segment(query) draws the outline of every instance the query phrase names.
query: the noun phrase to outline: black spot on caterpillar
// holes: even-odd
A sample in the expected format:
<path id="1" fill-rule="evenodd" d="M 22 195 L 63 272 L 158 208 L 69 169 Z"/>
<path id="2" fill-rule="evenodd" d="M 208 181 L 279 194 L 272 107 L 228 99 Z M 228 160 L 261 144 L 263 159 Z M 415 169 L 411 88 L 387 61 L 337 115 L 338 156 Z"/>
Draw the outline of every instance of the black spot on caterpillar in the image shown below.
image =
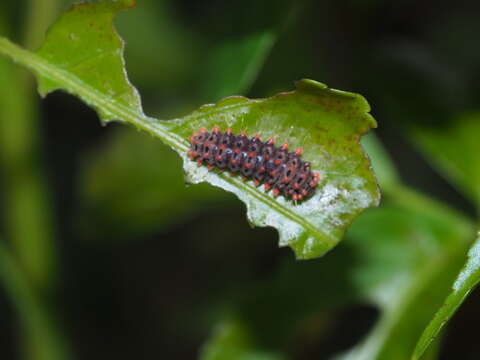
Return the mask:
<path id="1" fill-rule="evenodd" d="M 310 163 L 301 160 L 302 149 L 297 149 L 293 152 L 288 152 L 288 143 L 284 143 L 279 147 L 275 146 L 275 139 L 272 138 L 263 143 L 258 134 L 250 139 L 243 132 L 235 136 L 229 128 L 225 133 L 220 133 L 220 128 L 216 126 L 210 132 L 203 128 L 189 138 L 191 145 L 188 155 L 192 160 L 196 160 L 199 166 L 206 165 L 209 170 L 216 168 L 242 174 L 245 179 L 253 179 L 256 186 L 263 184 L 265 191 L 271 190 L 275 196 L 282 195 L 288 199 L 299 201 L 311 196 L 314 192 L 319 180 L 319 174 L 311 171 Z"/>

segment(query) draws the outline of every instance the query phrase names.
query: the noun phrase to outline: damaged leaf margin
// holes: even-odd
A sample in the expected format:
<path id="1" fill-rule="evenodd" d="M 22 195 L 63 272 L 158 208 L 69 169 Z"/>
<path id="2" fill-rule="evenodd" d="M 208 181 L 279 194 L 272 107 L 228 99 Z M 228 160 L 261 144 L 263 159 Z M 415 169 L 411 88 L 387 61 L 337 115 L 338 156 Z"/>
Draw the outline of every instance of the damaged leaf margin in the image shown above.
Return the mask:
<path id="1" fill-rule="evenodd" d="M 114 16 L 118 11 L 130 8 L 135 4 L 131 1 L 101 1 L 75 5 L 59 19 L 48 32 L 45 42 L 37 53 L 28 52 L 0 36 L 0 53 L 31 69 L 38 77 L 40 94 L 45 95 L 56 89 L 62 89 L 78 97 L 96 109 L 102 121 L 119 120 L 128 123 L 159 138 L 182 156 L 188 181 L 195 184 L 204 181 L 234 193 L 247 205 L 247 215 L 251 225 L 275 227 L 279 232 L 281 246 L 292 246 L 298 258 L 305 259 L 320 256 L 337 244 L 351 221 L 366 208 L 379 203 L 380 194 L 369 161 L 360 144 L 360 136 L 377 124 L 369 114 L 369 105 L 361 95 L 330 89 L 326 85 L 310 80 L 300 80 L 295 91 L 278 94 L 269 98 L 252 100 L 242 97 L 229 97 L 214 105 L 206 105 L 189 115 L 172 121 L 162 121 L 144 116 L 137 90 L 128 82 L 123 56 L 123 42 L 113 27 Z M 187 138 L 201 127 L 210 128 L 217 124 L 224 130 L 229 126 L 236 132 L 261 133 L 263 138 L 276 137 L 279 142 L 289 141 L 291 148 L 301 147 L 305 150 L 302 158 L 312 163 L 312 170 L 320 172 L 320 182 L 314 197 L 297 204 L 280 197 L 276 198 L 253 185 L 227 173 L 209 172 L 185 157 L 189 146 Z"/>

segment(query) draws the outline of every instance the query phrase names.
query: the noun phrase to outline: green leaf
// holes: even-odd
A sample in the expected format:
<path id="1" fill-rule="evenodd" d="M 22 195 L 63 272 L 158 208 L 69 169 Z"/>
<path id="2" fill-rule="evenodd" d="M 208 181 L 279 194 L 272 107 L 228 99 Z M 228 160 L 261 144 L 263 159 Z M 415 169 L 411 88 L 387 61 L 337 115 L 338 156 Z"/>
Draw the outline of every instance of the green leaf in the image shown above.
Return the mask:
<path id="1" fill-rule="evenodd" d="M 226 192 L 206 184 L 198 186 L 185 186 L 184 177 L 180 158 L 160 141 L 126 127 L 117 130 L 100 148 L 94 148 L 85 155 L 81 172 L 81 194 L 82 202 L 79 216 L 82 229 L 88 239 L 109 238 L 131 238 L 157 231 L 161 231 L 173 225 L 183 223 L 198 212 L 222 207 L 230 198 Z M 112 182 L 113 177 L 116 181 Z"/>
<path id="2" fill-rule="evenodd" d="M 53 74 L 37 65 L 34 69 L 37 75 L 39 91 L 42 96 L 57 89 L 64 89 L 80 96 L 90 105 L 96 109 L 102 120 L 123 120 L 117 115 L 102 104 L 101 100 L 114 104 L 128 107 L 139 116 L 143 116 L 139 96 L 136 90 L 128 81 L 124 67 L 123 52 L 124 44 L 122 40 L 116 33 L 112 25 L 113 19 L 118 12 L 134 5 L 134 1 L 128 0 L 121 1 L 102 1 L 91 3 L 81 3 L 72 6 L 70 10 L 63 14 L 49 31 L 45 41 L 37 53 L 44 63 L 51 65 L 49 70 L 56 72 Z M 89 92 L 88 96 L 82 96 L 82 92 L 78 93 L 72 87 L 79 79 L 86 85 L 83 92 Z M 99 97 L 93 99 L 97 93 Z"/>
<path id="3" fill-rule="evenodd" d="M 355 245 L 363 266 L 352 273 L 352 278 L 357 287 L 367 298 L 381 309 L 381 316 L 368 336 L 359 344 L 341 357 L 342 360 L 405 359 L 409 358 L 424 327 L 448 291 L 449 284 L 460 265 L 470 231 L 453 220 L 449 222 L 418 209 L 405 209 L 397 205 L 370 212 L 356 221 L 349 232 Z"/>
<path id="4" fill-rule="evenodd" d="M 287 350 L 287 346 L 299 340 L 299 334 L 306 333 L 316 344 L 331 342 L 332 313 L 353 304 L 371 304 L 380 310 L 380 316 L 373 328 L 360 343 L 346 353 L 339 355 L 338 359 L 359 360 L 402 360 L 410 357 L 421 333 L 448 292 L 452 280 L 460 267 L 471 231 L 455 220 L 446 221 L 441 217 L 422 212 L 422 209 L 414 210 L 386 201 L 381 207 L 370 210 L 354 221 L 345 240 L 335 251 L 320 262 L 299 263 L 287 259 L 274 278 L 269 278 L 254 286 L 241 289 L 230 305 L 236 311 L 234 318 L 241 322 L 243 331 L 257 340 L 249 350 L 275 353 Z M 219 333 L 215 332 L 208 343 L 217 344 Z M 219 323 L 228 322 L 232 315 L 228 314 Z"/>
<path id="5" fill-rule="evenodd" d="M 480 280 L 480 233 L 479 236 L 468 252 L 468 260 L 456 279 L 450 292 L 443 305 L 436 313 L 434 317 L 425 329 L 418 342 L 411 359 L 416 360 L 421 358 L 425 351 L 441 330 L 454 314 L 472 290 L 476 287 Z"/>
<path id="6" fill-rule="evenodd" d="M 376 123 L 367 113 L 369 105 L 358 95 L 330 89 L 324 85 L 311 80 L 304 80 L 297 83 L 297 90 L 279 94 L 270 98 L 250 100 L 242 97 L 229 97 L 214 105 L 207 105 L 182 119 L 168 123 L 170 130 L 185 138 L 202 127 L 210 128 L 217 124 L 224 129 L 230 126 L 236 134 L 242 131 L 250 133 L 260 132 L 264 138 L 275 137 L 280 143 L 288 141 L 292 148 L 301 147 L 305 150 L 303 158 L 311 162 L 312 168 L 320 172 L 321 179 L 319 187 L 314 196 L 298 205 L 281 197 L 277 199 L 254 186 L 252 182 L 245 182 L 236 177 L 209 172 L 203 167 L 198 168 L 194 162 L 188 160 L 184 153 L 179 153 L 185 158 L 184 167 L 187 174 L 187 181 L 194 183 L 205 181 L 235 193 L 247 206 L 247 216 L 252 224 L 262 226 L 273 226 L 279 230 L 281 246 L 290 245 L 299 258 L 312 258 L 320 255 L 336 245 L 353 218 L 366 208 L 378 203 L 379 197 L 377 186 L 368 161 L 359 144 L 360 136 Z"/>
<path id="7" fill-rule="evenodd" d="M 219 324 L 211 341 L 205 345 L 200 356 L 200 360 L 221 360 L 225 359 L 234 360 L 281 360 L 286 358 L 279 354 L 258 350 L 253 337 L 248 328 L 237 319 L 230 319 Z"/>
<path id="8" fill-rule="evenodd" d="M 59 87 L 76 95 L 95 108 L 104 121 L 115 119 L 127 122 L 161 139 L 183 157 L 188 180 L 194 184 L 204 181 L 232 192 L 247 204 L 248 220 L 256 226 L 274 226 L 279 232 L 281 246 L 292 246 L 298 258 L 311 258 L 321 255 L 336 245 L 353 218 L 366 208 L 379 203 L 379 192 L 368 160 L 359 143 L 361 135 L 377 124 L 368 113 L 370 109 L 364 98 L 359 95 L 330 89 L 325 85 L 308 79 L 297 82 L 297 90 L 279 94 L 270 98 L 250 100 L 242 97 L 227 98 L 214 105 L 204 106 L 192 114 L 173 121 L 160 121 L 143 116 L 136 90 L 128 83 L 123 66 L 123 43 L 113 29 L 112 22 L 115 13 L 132 5 L 130 2 L 100 2 L 76 5 L 52 27 L 39 53 L 35 54 L 22 49 L 5 39 L 0 38 L 0 52 L 10 57 L 33 70 L 39 79 L 39 87 L 42 95 Z M 198 168 L 186 156 L 189 146 L 188 137 L 201 127 L 211 128 L 215 124 L 223 128 L 232 127 L 234 131 L 260 132 L 265 138 L 275 136 L 279 142 L 288 141 L 292 147 L 304 147 L 304 159 L 312 163 L 312 168 L 320 172 L 321 180 L 315 196 L 297 205 L 281 197 L 275 198 L 252 184 L 225 173 L 208 172 L 204 167 Z"/>
<path id="9" fill-rule="evenodd" d="M 270 351 L 280 351 L 293 335 L 302 333 L 302 328 L 307 324 L 305 331 L 316 342 L 329 342 L 329 315 L 318 318 L 315 314 L 330 314 L 337 308 L 357 303 L 368 303 L 376 305 L 381 313 L 378 322 L 362 342 L 339 357 L 345 359 L 365 360 L 382 359 L 406 359 L 410 357 L 424 328 L 450 289 L 450 284 L 461 265 L 468 242 L 474 233 L 473 225 L 460 214 L 444 205 L 406 188 L 398 179 L 390 159 L 378 142 L 369 135 L 370 141 L 363 143 L 369 150 L 374 168 L 379 171 L 381 184 L 389 190 L 382 206 L 368 211 L 354 222 L 348 232 L 347 238 L 337 250 L 321 262 L 310 262 L 303 264 L 296 262 L 286 263 L 275 279 L 269 279 L 253 288 L 241 289 L 234 306 L 243 322 L 243 329 L 259 339 L 269 336 Z M 429 358 L 434 359 L 438 346 L 430 348 Z M 257 344 L 256 350 L 265 351 L 266 347 Z M 209 342 L 215 345 L 217 332 Z M 317 333 L 310 333 L 315 328 Z"/>
<path id="10" fill-rule="evenodd" d="M 212 54 L 207 69 L 202 93 L 203 93 L 206 99 L 212 100 L 216 100 L 234 93 L 244 93 L 251 85 L 255 79 L 269 52 L 275 40 L 275 36 L 272 30 L 263 30 L 221 45 Z"/>
<path id="11" fill-rule="evenodd" d="M 477 136 L 480 132 L 480 113 L 476 112 L 459 116 L 458 118 L 447 125 L 440 125 L 433 127 L 418 127 L 413 129 L 412 133 L 419 144 L 427 156 L 446 178 L 452 181 L 467 197 L 472 198 L 478 206 L 480 203 L 480 163 L 477 156 L 480 152 L 480 143 Z"/>
<path id="12" fill-rule="evenodd" d="M 116 238 L 142 234 L 159 230 L 184 221 L 197 212 L 223 205 L 229 197 L 218 188 L 205 185 L 199 186 L 185 187 L 183 171 L 180 166 L 181 159 L 160 142 L 128 129 L 115 132 L 106 145 L 89 152 L 83 161 L 82 176 L 82 210 L 80 214 L 83 229 L 89 234 L 85 238 L 96 238 L 95 234 L 103 238 L 112 237 Z M 233 93 L 245 93 L 255 80 L 276 36 L 272 31 L 265 30 L 257 33 L 247 35 L 227 43 L 222 43 L 208 56 L 209 60 L 205 77 L 203 97 L 214 99 Z M 171 30 L 168 26 L 162 30 L 162 40 L 154 45 L 164 47 L 167 40 L 172 41 L 169 37 Z M 144 53 L 152 51 L 151 45 L 147 46 L 145 41 L 137 42 L 145 48 L 142 59 L 148 58 L 159 69 L 158 60 L 151 59 Z M 124 17 L 122 22 L 130 21 L 130 28 L 139 27 L 134 17 Z M 130 54 L 138 56 L 143 52 L 131 51 L 132 41 L 136 41 L 134 36 L 128 41 Z M 154 14 L 145 10 L 141 15 L 150 19 Z M 172 15 L 168 14 L 160 23 L 168 22 Z M 111 177 L 117 179 L 114 183 L 110 182 Z M 165 15 L 166 9 L 162 9 L 161 14 Z M 169 188 L 168 192 L 158 191 Z M 175 29 L 174 34 L 178 33 L 180 29 Z M 156 166 L 161 160 L 162 166 Z M 171 51 L 166 52 L 172 57 Z"/>
<path id="13" fill-rule="evenodd" d="M 287 259 L 276 276 L 254 286 L 241 289 L 230 306 L 236 310 L 235 321 L 241 321 L 243 331 L 257 340 L 250 351 L 280 352 L 299 339 L 299 334 L 305 334 L 317 344 L 330 342 L 333 313 L 349 305 L 361 303 L 376 306 L 380 311 L 379 319 L 372 330 L 363 341 L 339 358 L 360 360 L 391 359 L 408 359 L 424 327 L 435 311 L 435 304 L 439 305 L 449 288 L 449 282 L 459 268 L 466 242 L 464 238 L 467 232 L 450 230 L 453 223 L 438 222 L 436 218 L 395 205 L 384 203 L 381 207 L 368 211 L 353 223 L 344 242 L 330 255 L 320 262 L 299 263 Z M 216 331 L 209 343 L 214 344 L 218 342 Z M 232 315 L 228 314 L 219 323 L 228 322 Z"/>
<path id="14" fill-rule="evenodd" d="M 165 96 L 181 96 L 178 89 L 184 87 L 192 88 L 192 78 L 205 53 L 205 44 L 200 33 L 195 32 L 183 23 L 175 2 L 170 0 L 143 0 L 136 5 L 134 13 L 120 14 L 114 21 L 122 32 L 122 37 L 128 45 L 125 50 L 125 55 L 128 61 L 129 76 L 139 85 L 148 89 L 154 89 L 156 94 L 165 92 Z"/>

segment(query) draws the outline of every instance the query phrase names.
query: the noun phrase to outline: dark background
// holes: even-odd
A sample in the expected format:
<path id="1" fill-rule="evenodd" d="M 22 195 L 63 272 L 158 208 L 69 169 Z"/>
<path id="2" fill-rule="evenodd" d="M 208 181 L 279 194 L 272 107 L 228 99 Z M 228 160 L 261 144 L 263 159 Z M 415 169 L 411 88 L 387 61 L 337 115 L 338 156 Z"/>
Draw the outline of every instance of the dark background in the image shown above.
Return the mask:
<path id="1" fill-rule="evenodd" d="M 97 177 L 104 161 L 97 159 L 111 147 L 125 144 L 123 154 L 144 138 L 119 123 L 102 128 L 94 111 L 73 97 L 57 92 L 40 101 L 40 135 L 57 228 L 56 246 L 59 250 L 60 285 L 55 296 L 55 309 L 79 359 L 195 359 L 224 309 L 255 297 L 255 286 L 274 277 L 281 264 L 290 264 L 304 271 L 342 279 L 342 273 L 327 274 L 328 265 L 319 262 L 347 264 L 348 249 L 342 244 L 322 259 L 296 263 L 291 249 L 277 247 L 277 233 L 273 229 L 249 228 L 243 204 L 231 195 L 204 184 L 183 189 L 180 160 L 160 145 L 153 145 L 135 167 L 135 149 L 129 165 L 107 167 L 101 181 Z M 146 113 L 159 118 L 179 117 L 206 102 L 218 101 L 203 91 L 209 79 L 209 57 L 219 43 L 271 27 L 278 34 L 275 44 L 252 87 L 244 95 L 261 97 L 292 88 L 292 81 L 302 78 L 316 79 L 336 88 L 360 93 L 366 97 L 379 124 L 377 134 L 392 157 L 406 183 L 474 217 L 474 206 L 431 167 L 412 142 L 407 130 L 410 123 L 442 127 L 459 113 L 478 108 L 480 101 L 480 6 L 475 1 L 316 1 L 292 4 L 287 1 L 246 1 L 233 3 L 222 1 L 140 1 L 136 10 L 120 15 L 116 25 L 127 43 L 126 58 L 130 78 L 140 91 Z M 281 346 L 294 359 L 325 359 L 356 344 L 374 324 L 379 312 L 367 303 L 332 308 L 326 319 L 320 315 L 317 322 L 328 322 L 327 332 L 313 331 L 308 338 L 294 333 Z M 450 323 L 441 348 L 440 359 L 477 359 L 475 324 L 479 324 L 478 294 L 473 293 Z M 9 300 L 0 292 L 0 359 L 19 358 L 19 331 L 14 310 Z M 157 210 L 147 192 L 176 192 L 185 206 L 165 205 L 167 209 Z M 156 189 L 149 179 L 170 168 L 176 184 Z M 13 1 L 7 7 L 19 28 L 26 4 Z M 207 192 L 209 199 L 193 203 L 183 200 L 193 192 Z M 102 181 L 117 184 L 111 194 L 102 194 Z M 115 209 L 124 197 L 131 210 Z M 263 345 L 271 347 L 271 339 L 261 335 Z M 299 298 L 308 298 L 308 291 L 299 289 Z M 296 289 L 293 278 L 286 288 Z M 157 224 L 156 211 L 163 212 Z M 169 211 L 173 212 L 175 219 L 167 217 Z M 316 286 L 322 287 L 322 276 Z"/>

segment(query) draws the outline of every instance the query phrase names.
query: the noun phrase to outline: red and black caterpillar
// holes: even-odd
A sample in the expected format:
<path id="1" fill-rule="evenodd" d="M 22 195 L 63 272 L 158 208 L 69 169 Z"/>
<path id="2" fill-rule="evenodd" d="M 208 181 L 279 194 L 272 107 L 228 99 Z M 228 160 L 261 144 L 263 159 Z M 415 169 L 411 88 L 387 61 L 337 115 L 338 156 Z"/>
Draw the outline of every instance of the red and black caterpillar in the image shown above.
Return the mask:
<path id="1" fill-rule="evenodd" d="M 227 169 L 233 173 L 240 173 L 247 179 L 253 179 L 256 186 L 264 184 L 265 191 L 271 190 L 276 197 L 281 194 L 285 197 L 294 200 L 302 200 L 312 195 L 318 183 L 319 174 L 311 171 L 310 163 L 301 160 L 302 149 L 297 149 L 293 152 L 288 152 L 288 143 L 284 143 L 279 148 L 274 145 L 276 139 L 272 138 L 263 143 L 258 134 L 250 139 L 243 132 L 235 136 L 229 128 L 225 133 L 220 133 L 220 128 L 216 126 L 209 132 L 203 128 L 189 138 L 191 145 L 188 155 L 192 160 L 196 160 L 199 166 L 206 164 L 210 170 L 216 168 L 223 170 Z"/>

